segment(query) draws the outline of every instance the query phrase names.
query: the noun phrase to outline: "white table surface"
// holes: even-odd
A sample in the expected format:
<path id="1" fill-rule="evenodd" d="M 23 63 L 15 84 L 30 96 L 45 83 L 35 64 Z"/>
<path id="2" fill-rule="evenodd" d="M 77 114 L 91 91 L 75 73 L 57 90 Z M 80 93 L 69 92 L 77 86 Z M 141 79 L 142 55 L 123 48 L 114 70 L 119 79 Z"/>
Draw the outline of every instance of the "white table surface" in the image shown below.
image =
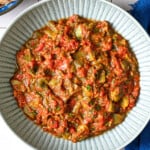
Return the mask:
<path id="1" fill-rule="evenodd" d="M 24 142 L 18 137 L 13 132 L 7 125 L 0 114 L 0 149 L 3 150 L 33 150 L 33 148 L 29 146 L 29 145 Z M 0 17 L 0 40 L 9 25 L 18 14 L 23 10 L 29 6 L 41 0 L 24 0 L 22 3 L 13 10 L 1 16 Z M 107 0 L 114 3 L 118 5 L 124 9 L 126 10 L 130 10 L 131 8 L 130 4 L 132 4 L 136 2 L 138 0 Z"/>

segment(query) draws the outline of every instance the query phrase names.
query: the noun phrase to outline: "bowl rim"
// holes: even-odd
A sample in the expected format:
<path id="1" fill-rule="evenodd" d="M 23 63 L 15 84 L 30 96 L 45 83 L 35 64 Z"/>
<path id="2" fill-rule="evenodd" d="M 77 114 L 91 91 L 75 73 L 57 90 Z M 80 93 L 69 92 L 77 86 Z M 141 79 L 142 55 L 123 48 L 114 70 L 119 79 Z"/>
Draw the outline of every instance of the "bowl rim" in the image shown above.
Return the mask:
<path id="1" fill-rule="evenodd" d="M 6 35 L 7 33 L 16 22 L 24 15 L 34 8 L 38 7 L 39 6 L 44 3 L 48 2 L 49 1 L 54 1 L 52 0 L 44 0 L 40 1 L 32 5 L 25 9 L 19 14 L 18 14 L 14 20 L 10 23 L 2 37 L 0 41 L 0 45 Z M 149 41 L 150 43 L 150 38 L 148 34 L 144 29 L 140 23 L 130 14 L 122 8 L 115 4 L 106 0 L 96 0 L 99 1 L 103 2 L 111 6 L 112 7 L 116 8 L 117 9 L 123 13 L 131 19 L 141 30 Z"/>
<path id="2" fill-rule="evenodd" d="M 131 19 L 134 24 L 138 27 L 146 38 L 148 42 L 149 41 L 150 43 L 150 38 L 148 34 L 144 29 L 140 23 L 132 16 L 126 11 L 115 4 L 105 0 L 95 0 L 101 2 L 102 2 L 114 8 L 119 10 L 119 11 L 125 15 L 130 19 Z M 40 1 L 30 6 L 24 10 L 19 14 L 16 17 L 9 25 L 5 32 L 2 36 L 1 40 L 0 41 L 0 47 L 5 37 L 9 31 L 18 20 L 27 13 L 33 9 L 49 1 L 53 1 L 51 0 L 42 0 L 44 1 Z M 145 120 L 145 124 L 142 125 L 144 126 L 141 126 L 140 130 L 138 130 L 137 134 L 136 134 L 122 145 L 115 150 L 119 150 L 123 148 L 133 141 L 144 129 L 150 120 L 150 112 L 149 110 L 149 115 Z M 4 117 L 3 113 L 0 109 L 0 111 L 2 118 L 8 126 L 13 132 L 13 134 L 14 132 L 16 137 L 17 137 L 29 146 L 33 148 L 36 148 L 34 147 L 23 139 L 21 138 L 20 137 L 8 124 Z"/>

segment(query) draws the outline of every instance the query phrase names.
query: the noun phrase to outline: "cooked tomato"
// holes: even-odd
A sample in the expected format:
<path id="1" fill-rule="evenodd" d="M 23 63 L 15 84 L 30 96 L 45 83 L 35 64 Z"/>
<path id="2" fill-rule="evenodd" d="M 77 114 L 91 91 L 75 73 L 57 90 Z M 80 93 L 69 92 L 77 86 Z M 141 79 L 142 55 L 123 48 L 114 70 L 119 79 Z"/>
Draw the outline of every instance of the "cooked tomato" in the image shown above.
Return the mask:
<path id="1" fill-rule="evenodd" d="M 84 18 L 77 15 L 74 15 L 68 18 L 55 21 L 49 21 L 46 26 L 34 32 L 32 37 L 28 40 L 18 52 L 16 56 L 18 68 L 11 80 L 11 82 L 14 92 L 14 96 L 17 101 L 19 106 L 23 109 L 24 113 L 44 130 L 54 135 L 76 142 L 92 136 L 98 135 L 122 122 L 127 114 L 135 105 L 139 94 L 140 88 L 139 82 L 140 78 L 138 70 L 138 64 L 136 59 L 129 47 L 127 40 L 114 30 L 107 21 L 97 21 Z"/>

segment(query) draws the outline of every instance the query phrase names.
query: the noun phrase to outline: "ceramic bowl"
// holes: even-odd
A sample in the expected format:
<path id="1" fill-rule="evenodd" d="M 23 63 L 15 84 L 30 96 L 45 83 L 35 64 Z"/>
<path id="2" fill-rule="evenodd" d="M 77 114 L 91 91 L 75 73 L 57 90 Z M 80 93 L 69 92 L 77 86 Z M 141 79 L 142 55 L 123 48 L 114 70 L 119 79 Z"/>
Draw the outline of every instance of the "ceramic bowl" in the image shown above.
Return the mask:
<path id="1" fill-rule="evenodd" d="M 136 138 L 144 128 L 148 122 L 150 118 L 150 49 L 150 41 L 149 37 L 140 25 L 126 12 L 120 8 L 108 2 L 101 0 L 49 0 L 47 1 L 43 1 L 32 6 L 26 10 L 18 17 L 12 23 L 3 37 L 0 46 L 0 110 L 4 119 L 10 127 L 19 137 L 32 146 L 38 149 L 45 150 L 114 150 L 118 150 L 124 147 Z M 32 35 L 33 31 L 40 28 L 46 24 L 48 20 L 57 20 L 61 18 L 69 17 L 74 14 L 78 14 L 84 17 L 99 20 L 106 20 L 110 22 L 117 32 L 123 35 L 129 42 L 130 46 L 135 54 L 139 62 L 140 80 L 141 91 L 136 105 L 128 114 L 124 122 L 119 125 L 111 130 L 101 135 L 84 140 L 80 142 L 75 143 L 62 139 L 57 138 L 47 133 L 42 131 L 42 129 L 27 118 L 22 111 L 18 106 L 13 96 L 12 89 L 10 83 L 10 79 L 13 75 L 16 68 L 16 60 L 15 56 L 17 52 L 25 41 Z"/>

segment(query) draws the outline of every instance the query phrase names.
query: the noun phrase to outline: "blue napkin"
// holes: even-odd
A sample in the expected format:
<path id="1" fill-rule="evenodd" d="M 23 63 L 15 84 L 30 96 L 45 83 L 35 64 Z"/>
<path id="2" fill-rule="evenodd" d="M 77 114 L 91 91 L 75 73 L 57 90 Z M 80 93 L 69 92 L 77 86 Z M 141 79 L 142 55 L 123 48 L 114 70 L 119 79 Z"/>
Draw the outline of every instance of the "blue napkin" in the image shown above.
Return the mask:
<path id="1" fill-rule="evenodd" d="M 137 19 L 149 34 L 150 36 L 150 0 L 139 0 L 133 5 L 131 5 L 133 9 L 130 11 L 131 15 Z"/>
<path id="2" fill-rule="evenodd" d="M 132 16 L 138 20 L 139 22 L 149 34 L 150 36 L 150 0 L 139 0 L 133 5 L 132 6 L 133 9 L 130 12 Z M 150 121 L 149 123 L 140 135 L 131 143 L 124 149 L 126 150 L 150 150 Z"/>

